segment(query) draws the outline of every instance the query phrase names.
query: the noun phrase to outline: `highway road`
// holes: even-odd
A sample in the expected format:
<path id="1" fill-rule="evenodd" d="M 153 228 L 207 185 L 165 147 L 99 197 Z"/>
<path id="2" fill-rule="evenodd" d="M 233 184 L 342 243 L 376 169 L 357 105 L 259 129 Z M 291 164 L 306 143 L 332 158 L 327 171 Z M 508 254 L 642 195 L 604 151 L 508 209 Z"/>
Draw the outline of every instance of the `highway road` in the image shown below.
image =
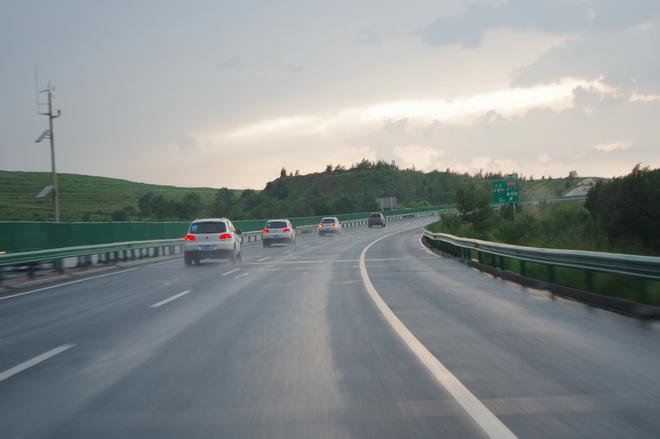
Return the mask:
<path id="1" fill-rule="evenodd" d="M 660 436 L 660 326 L 611 313 L 496 279 L 421 247 L 420 235 L 427 218 L 390 224 L 384 229 L 355 228 L 339 238 L 310 236 L 299 240 L 297 247 L 245 247 L 242 265 L 235 267 L 220 261 L 187 268 L 180 259 L 122 269 L 79 282 L 0 300 L 0 437 L 5 438 L 436 438 L 528 437 L 656 438 Z"/>

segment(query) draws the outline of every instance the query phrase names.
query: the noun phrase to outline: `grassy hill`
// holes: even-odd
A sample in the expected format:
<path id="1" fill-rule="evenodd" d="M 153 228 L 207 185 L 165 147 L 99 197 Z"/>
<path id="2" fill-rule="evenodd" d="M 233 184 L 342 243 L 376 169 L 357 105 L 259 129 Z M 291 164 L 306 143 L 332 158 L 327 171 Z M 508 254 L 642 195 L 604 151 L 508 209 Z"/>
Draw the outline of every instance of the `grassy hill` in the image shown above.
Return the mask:
<path id="1" fill-rule="evenodd" d="M 348 168 L 329 166 L 326 171 L 304 175 L 289 175 L 283 169 L 280 177 L 267 183 L 263 191 L 204 188 L 189 188 L 148 184 L 119 179 L 71 174 L 59 174 L 62 221 L 75 221 L 142 220 L 146 221 L 185 220 L 198 216 L 225 216 L 235 219 L 247 219 L 285 216 L 290 217 L 348 213 L 376 209 L 375 198 L 396 196 L 400 207 L 421 207 L 455 202 L 456 190 L 472 179 L 487 189 L 492 179 L 501 178 L 498 174 L 474 175 L 448 171 L 434 171 L 426 173 L 411 169 L 399 169 L 396 165 L 380 162 L 363 161 Z M 51 173 L 0 171 L 0 220 L 52 220 L 52 198 L 38 200 L 33 197 L 45 186 L 51 184 Z M 527 200 L 561 196 L 581 181 L 581 177 L 534 180 L 522 178 L 520 182 L 521 198 Z M 152 200 L 139 206 L 138 199 L 148 194 Z M 124 215 L 115 215 L 119 210 Z"/>
<path id="2" fill-rule="evenodd" d="M 61 216 L 63 221 L 86 220 L 95 221 L 107 221 L 113 211 L 129 206 L 137 207 L 137 201 L 139 197 L 149 192 L 162 195 L 167 199 L 179 199 L 191 192 L 199 194 L 203 201 L 210 204 L 217 190 L 213 188 L 188 188 L 140 183 L 120 179 L 72 174 L 58 174 L 61 198 Z M 0 220 L 52 220 L 52 197 L 40 200 L 34 198 L 44 186 L 51 184 L 51 174 L 46 172 L 28 172 L 0 171 Z"/>
<path id="3" fill-rule="evenodd" d="M 473 175 L 448 171 L 434 171 L 426 173 L 410 169 L 400 169 L 392 164 L 364 161 L 348 169 L 328 167 L 325 172 L 291 176 L 282 174 L 279 178 L 267 184 L 264 192 L 271 197 L 284 201 L 309 198 L 314 199 L 343 200 L 340 204 L 360 206 L 359 210 L 369 209 L 375 198 L 394 196 L 402 206 L 411 207 L 426 203 L 432 205 L 454 203 L 457 188 L 471 180 L 475 180 L 488 189 L 492 180 L 503 177 L 498 174 Z M 585 177 L 552 178 L 532 180 L 521 178 L 520 183 L 521 199 L 526 200 L 559 197 L 575 186 Z"/>

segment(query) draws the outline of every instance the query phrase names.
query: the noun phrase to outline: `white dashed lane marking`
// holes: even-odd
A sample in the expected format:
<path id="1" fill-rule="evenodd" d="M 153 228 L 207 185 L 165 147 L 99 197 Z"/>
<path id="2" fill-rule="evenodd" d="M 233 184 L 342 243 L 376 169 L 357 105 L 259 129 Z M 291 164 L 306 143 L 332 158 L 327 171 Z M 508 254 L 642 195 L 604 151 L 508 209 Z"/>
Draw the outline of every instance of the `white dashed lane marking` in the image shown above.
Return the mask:
<path id="1" fill-rule="evenodd" d="M 166 304 L 170 302 L 180 298 L 192 292 L 191 290 L 186 290 L 182 292 L 168 298 L 162 301 L 156 303 L 150 306 L 152 308 L 156 308 Z"/>
<path id="2" fill-rule="evenodd" d="M 55 348 L 50 350 L 35 357 L 9 369 L 1 373 L 0 374 L 0 382 L 1 382 L 23 371 L 44 361 L 69 349 L 75 345 L 73 344 L 67 344 Z"/>
<path id="3" fill-rule="evenodd" d="M 226 276 L 236 272 L 240 270 L 240 268 L 237 268 L 233 269 L 229 271 L 222 274 L 220 275 L 222 276 Z"/>

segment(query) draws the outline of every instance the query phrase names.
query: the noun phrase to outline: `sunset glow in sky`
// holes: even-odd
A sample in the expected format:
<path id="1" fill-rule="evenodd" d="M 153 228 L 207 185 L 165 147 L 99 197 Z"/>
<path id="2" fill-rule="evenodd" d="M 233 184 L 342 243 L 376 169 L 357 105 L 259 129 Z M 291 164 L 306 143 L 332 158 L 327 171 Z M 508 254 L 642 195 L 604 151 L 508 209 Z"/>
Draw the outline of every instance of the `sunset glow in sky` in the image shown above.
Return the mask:
<path id="1" fill-rule="evenodd" d="M 520 172 L 526 175 L 566 175 L 575 168 L 581 175 L 620 176 L 638 163 L 660 167 L 660 2 L 648 0 L 617 2 L 609 0 L 472 0 L 389 2 L 374 1 L 206 2 L 91 2 L 70 0 L 62 2 L 16 2 L 4 6 L 0 21 L 2 67 L 0 79 L 0 170 L 49 170 L 49 156 L 45 146 L 32 143 L 46 126 L 46 119 L 35 114 L 33 65 L 38 64 L 41 82 L 51 79 L 57 87 L 56 101 L 64 116 L 56 121 L 59 169 L 63 172 L 91 174 L 173 185 L 261 188 L 284 167 L 304 173 L 320 171 L 329 163 L 349 165 L 364 158 L 390 160 L 419 169 Z"/>

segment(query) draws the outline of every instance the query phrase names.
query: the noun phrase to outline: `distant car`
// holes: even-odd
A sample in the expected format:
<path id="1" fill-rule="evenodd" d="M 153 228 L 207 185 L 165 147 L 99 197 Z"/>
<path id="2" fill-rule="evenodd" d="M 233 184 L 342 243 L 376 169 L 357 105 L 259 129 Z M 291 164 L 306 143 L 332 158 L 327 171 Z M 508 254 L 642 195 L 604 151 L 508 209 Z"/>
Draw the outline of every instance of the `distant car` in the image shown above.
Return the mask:
<path id="1" fill-rule="evenodd" d="M 269 247 L 275 243 L 283 243 L 291 245 L 295 245 L 296 239 L 296 233 L 294 228 L 288 219 L 275 219 L 267 221 L 263 230 L 262 231 L 262 239 L 263 247 Z"/>
<path id="2" fill-rule="evenodd" d="M 190 266 L 193 262 L 199 264 L 202 259 L 227 259 L 234 264 L 241 260 L 241 231 L 236 229 L 231 221 L 225 218 L 209 218 L 205 219 L 198 219 L 192 222 L 187 233 L 184 238 L 184 259 L 185 265 Z"/>
<path id="3" fill-rule="evenodd" d="M 370 228 L 374 226 L 386 227 L 385 226 L 386 224 L 384 215 L 380 212 L 374 212 L 369 215 L 368 220 L 368 227 Z"/>
<path id="4" fill-rule="evenodd" d="M 337 217 L 323 217 L 320 222 L 318 232 L 319 236 L 331 234 L 338 235 L 341 233 L 342 227 L 341 223 Z"/>

